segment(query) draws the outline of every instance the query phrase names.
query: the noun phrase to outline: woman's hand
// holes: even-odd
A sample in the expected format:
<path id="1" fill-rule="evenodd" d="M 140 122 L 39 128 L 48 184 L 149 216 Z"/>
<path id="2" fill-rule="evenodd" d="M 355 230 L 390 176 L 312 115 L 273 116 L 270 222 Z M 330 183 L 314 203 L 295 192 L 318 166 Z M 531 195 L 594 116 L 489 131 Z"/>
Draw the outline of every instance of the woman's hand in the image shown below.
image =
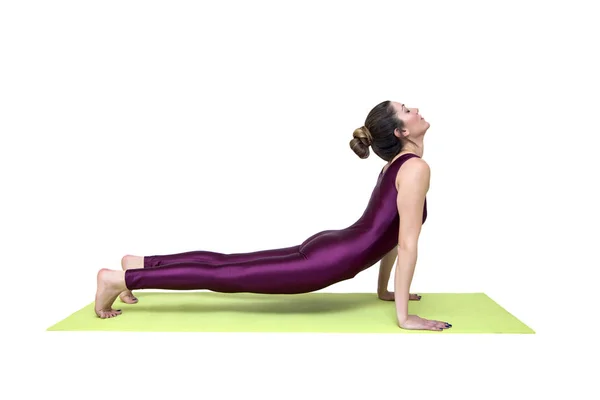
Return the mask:
<path id="1" fill-rule="evenodd" d="M 441 331 L 448 328 L 452 327 L 452 325 L 446 322 L 439 321 L 433 320 L 428 320 L 420 317 L 416 315 L 408 315 L 408 317 L 403 319 L 399 319 L 399 326 L 404 329 L 411 330 L 428 330 Z"/>
<path id="2" fill-rule="evenodd" d="M 386 291 L 384 292 L 378 292 L 378 297 L 380 300 L 389 301 L 394 301 L 395 297 L 394 296 L 394 292 Z M 413 300 L 417 301 L 421 299 L 421 295 L 415 294 L 410 294 L 409 299 L 409 300 Z"/>

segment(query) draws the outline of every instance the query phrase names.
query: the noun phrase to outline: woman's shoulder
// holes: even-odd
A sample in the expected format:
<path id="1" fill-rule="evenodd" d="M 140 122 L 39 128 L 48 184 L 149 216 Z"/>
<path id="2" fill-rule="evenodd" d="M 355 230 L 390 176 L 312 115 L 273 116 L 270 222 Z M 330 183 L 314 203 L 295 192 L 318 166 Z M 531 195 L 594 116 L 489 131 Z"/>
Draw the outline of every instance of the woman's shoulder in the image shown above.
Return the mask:
<path id="1" fill-rule="evenodd" d="M 399 168 L 396 174 L 396 189 L 399 189 L 401 184 L 404 182 L 408 184 L 417 180 L 422 180 L 427 182 L 429 186 L 430 174 L 430 168 L 428 163 L 420 157 L 410 157 L 409 159 L 405 160 Z"/>

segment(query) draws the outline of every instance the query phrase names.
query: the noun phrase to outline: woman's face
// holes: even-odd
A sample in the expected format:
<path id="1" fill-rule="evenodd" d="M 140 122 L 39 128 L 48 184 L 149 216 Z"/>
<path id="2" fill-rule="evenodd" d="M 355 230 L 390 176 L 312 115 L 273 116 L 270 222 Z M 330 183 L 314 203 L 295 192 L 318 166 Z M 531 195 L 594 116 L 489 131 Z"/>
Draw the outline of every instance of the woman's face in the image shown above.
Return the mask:
<path id="1" fill-rule="evenodd" d="M 412 136 L 418 135 L 423 133 L 429 128 L 429 124 L 423 117 L 419 115 L 419 111 L 418 108 L 410 108 L 401 103 L 397 102 L 392 102 L 393 105 L 397 112 L 397 117 L 404 122 L 404 129 L 409 132 L 402 132 L 403 136 L 409 134 Z"/>

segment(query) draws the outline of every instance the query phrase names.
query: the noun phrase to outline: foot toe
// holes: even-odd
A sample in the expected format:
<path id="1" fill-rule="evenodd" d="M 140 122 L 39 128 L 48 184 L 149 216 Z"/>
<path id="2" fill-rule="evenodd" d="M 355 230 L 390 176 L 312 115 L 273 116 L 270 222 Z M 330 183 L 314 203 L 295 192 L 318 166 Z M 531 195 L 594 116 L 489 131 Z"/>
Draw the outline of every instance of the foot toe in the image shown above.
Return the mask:
<path id="1" fill-rule="evenodd" d="M 122 314 L 122 310 L 108 309 L 110 310 L 97 310 L 96 313 L 100 318 L 104 319 L 108 318 L 112 318 L 121 314 Z"/>
<path id="2" fill-rule="evenodd" d="M 133 304 L 138 302 L 138 299 L 130 292 L 122 292 L 119 297 L 122 302 L 129 304 Z"/>

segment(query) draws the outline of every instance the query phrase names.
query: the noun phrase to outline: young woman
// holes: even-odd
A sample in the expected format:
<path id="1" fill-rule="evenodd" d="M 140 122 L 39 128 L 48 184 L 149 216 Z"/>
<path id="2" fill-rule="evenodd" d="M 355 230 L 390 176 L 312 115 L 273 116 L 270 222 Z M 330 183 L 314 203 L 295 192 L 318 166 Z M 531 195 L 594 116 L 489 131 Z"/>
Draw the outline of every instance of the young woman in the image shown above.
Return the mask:
<path id="1" fill-rule="evenodd" d="M 350 148 L 361 158 L 369 157 L 369 146 L 381 158 L 388 161 L 379 175 L 364 213 L 355 223 L 341 230 L 328 230 L 319 232 L 295 246 L 254 252 L 225 254 L 202 250 L 166 255 L 155 255 L 142 257 L 124 256 L 122 262 L 123 271 L 102 269 L 98 272 L 95 311 L 100 318 L 114 317 L 122 313 L 111 306 L 119 295 L 126 304 L 138 302 L 130 290 L 148 289 L 191 290 L 202 289 L 227 293 L 243 292 L 273 294 L 295 294 L 316 291 L 351 278 L 381 260 L 378 293 L 379 299 L 395 301 L 398 325 L 405 329 L 443 330 L 452 326 L 446 322 L 429 320 L 408 314 L 408 300 L 419 300 L 420 296 L 408 294 L 417 259 L 418 240 L 422 225 L 427 217 L 426 194 L 429 188 L 430 168 L 423 158 L 423 138 L 430 125 L 419 114 L 417 108 L 408 108 L 399 102 L 385 101 L 370 110 L 364 125 L 353 132 Z M 398 260 L 394 282 L 395 292 L 387 292 L 387 285 L 396 256 Z"/>

